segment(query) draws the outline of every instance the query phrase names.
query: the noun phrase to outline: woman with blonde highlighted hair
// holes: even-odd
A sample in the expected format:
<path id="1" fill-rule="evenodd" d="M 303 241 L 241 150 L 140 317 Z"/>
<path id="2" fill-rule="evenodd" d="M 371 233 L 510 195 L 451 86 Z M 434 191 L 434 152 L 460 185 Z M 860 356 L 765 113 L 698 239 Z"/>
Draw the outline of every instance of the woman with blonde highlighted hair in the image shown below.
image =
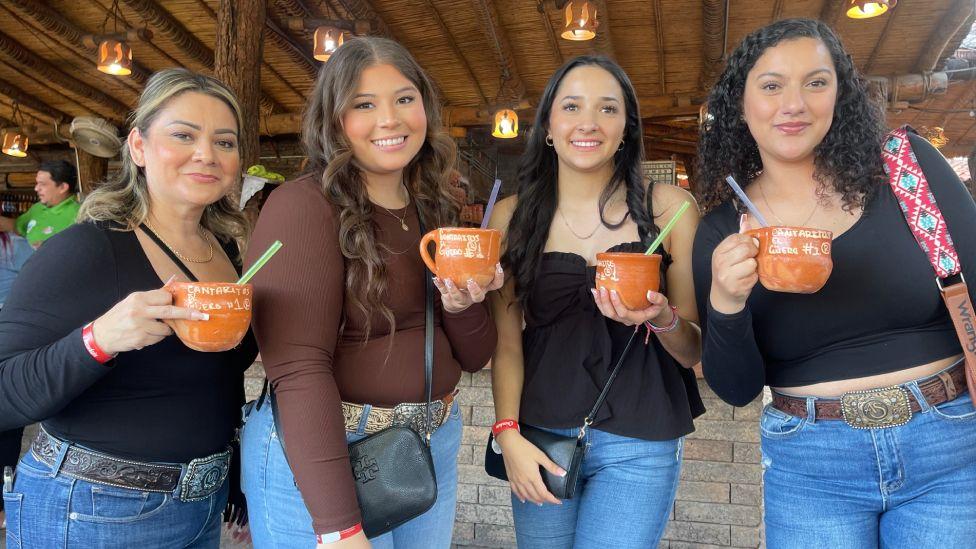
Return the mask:
<path id="1" fill-rule="evenodd" d="M 401 421 L 418 420 L 425 407 L 425 269 L 417 250 L 424 231 L 457 223 L 458 207 L 447 191 L 456 147 L 442 131 L 437 98 L 428 77 L 400 44 L 381 38 L 361 37 L 346 42 L 322 67 L 305 113 L 304 141 L 311 171 L 272 193 L 257 222 L 252 249 L 258 252 L 277 239 L 286 245 L 255 278 L 255 331 L 273 392 L 250 410 L 243 433 L 244 485 L 251 511 L 253 539 L 257 548 L 352 547 L 447 548 L 452 538 L 461 422 L 454 390 L 463 371 L 473 372 L 487 364 L 495 343 L 495 332 L 483 302 L 485 293 L 501 285 L 501 271 L 486 288 L 466 280 L 436 280 L 432 389 L 434 416 L 430 444 L 437 481 L 437 500 L 429 511 L 369 541 L 361 528 L 361 515 L 346 445 Z M 275 426 L 270 398 L 278 407 L 281 431 Z"/>
<path id="2" fill-rule="evenodd" d="M 207 313 L 174 305 L 171 293 L 162 288 L 168 280 L 233 281 L 240 275 L 240 248 L 249 230 L 228 195 L 240 179 L 240 109 L 232 92 L 218 80 L 183 69 L 168 69 L 151 76 L 133 116 L 118 176 L 89 195 L 80 212 L 79 223 L 49 239 L 25 266 L 0 314 L 0 431 L 41 421 L 39 434 L 17 467 L 16 476 L 4 482 L 8 547 L 169 547 L 218 548 L 221 518 L 228 501 L 233 441 L 243 399 L 243 373 L 257 353 L 250 333 L 236 349 L 208 354 L 190 349 L 174 336 L 167 320 L 206 320 Z M 243 520 L 243 508 L 237 500 L 231 516 Z"/>

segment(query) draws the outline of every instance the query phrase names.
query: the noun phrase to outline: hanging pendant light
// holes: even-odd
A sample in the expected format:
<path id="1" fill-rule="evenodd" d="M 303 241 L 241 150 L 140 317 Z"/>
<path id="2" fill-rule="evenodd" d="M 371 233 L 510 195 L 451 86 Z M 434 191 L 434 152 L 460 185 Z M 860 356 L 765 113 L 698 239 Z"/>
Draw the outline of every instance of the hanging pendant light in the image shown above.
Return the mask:
<path id="1" fill-rule="evenodd" d="M 130 75 L 132 67 L 132 51 L 126 42 L 107 37 L 100 42 L 98 50 L 98 62 L 97 67 L 99 71 L 109 74 L 123 76 Z"/>
<path id="2" fill-rule="evenodd" d="M 518 136 L 518 117 L 514 110 L 508 109 L 499 110 L 495 115 L 495 121 L 492 136 L 497 138 L 508 139 L 514 138 Z"/>
<path id="3" fill-rule="evenodd" d="M 897 4 L 897 0 L 877 0 L 873 1 L 861 0 L 850 0 L 849 4 L 849 8 L 846 13 L 849 18 L 856 19 L 866 19 L 876 17 L 882 15 Z"/>
<path id="4" fill-rule="evenodd" d="M 313 57 L 318 60 L 323 61 L 327 61 L 331 56 L 344 42 L 342 31 L 338 28 L 327 26 L 321 26 L 316 28 L 314 35 L 314 44 Z"/>
<path id="5" fill-rule="evenodd" d="M 28 137 L 22 133 L 20 128 L 11 128 L 7 129 L 3 137 L 2 152 L 10 156 L 21 158 L 27 156 L 27 150 L 29 143 Z"/>
<path id="6" fill-rule="evenodd" d="M 599 24 L 596 9 L 589 2 L 576 0 L 570 2 L 566 5 L 565 12 L 566 22 L 561 37 L 568 40 L 575 41 L 584 41 L 593 39 L 596 35 L 596 29 Z"/>

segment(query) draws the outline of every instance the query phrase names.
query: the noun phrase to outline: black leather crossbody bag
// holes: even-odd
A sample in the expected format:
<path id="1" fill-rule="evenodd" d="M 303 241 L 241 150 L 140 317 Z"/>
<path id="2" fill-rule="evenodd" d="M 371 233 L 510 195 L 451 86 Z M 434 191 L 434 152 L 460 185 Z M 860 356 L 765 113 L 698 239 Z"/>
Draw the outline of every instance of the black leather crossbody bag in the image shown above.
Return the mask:
<path id="1" fill-rule="evenodd" d="M 518 424 L 522 436 L 538 448 L 567 473 L 564 477 L 557 476 L 540 466 L 543 482 L 548 490 L 558 499 L 572 499 L 575 494 L 581 463 L 586 451 L 585 439 L 586 432 L 604 403 L 611 387 L 639 331 L 635 330 L 618 360 L 601 392 L 592 408 L 585 418 L 577 436 L 567 436 L 555 434 L 523 423 Z M 500 446 L 494 440 L 493 435 L 489 434 L 484 460 L 486 473 L 495 478 L 507 481 L 508 479 Z"/>
<path id="2" fill-rule="evenodd" d="M 426 289 L 425 328 L 425 433 L 421 434 L 406 426 L 395 425 L 348 445 L 348 449 L 356 493 L 361 513 L 363 530 L 368 538 L 379 536 L 428 511 L 437 500 L 437 484 L 430 448 L 431 427 L 432 423 L 431 412 L 434 323 L 432 274 L 425 270 Z M 284 436 L 281 428 L 276 399 L 271 398 L 274 425 L 284 450 Z M 426 233 L 421 220 L 420 234 Z"/>

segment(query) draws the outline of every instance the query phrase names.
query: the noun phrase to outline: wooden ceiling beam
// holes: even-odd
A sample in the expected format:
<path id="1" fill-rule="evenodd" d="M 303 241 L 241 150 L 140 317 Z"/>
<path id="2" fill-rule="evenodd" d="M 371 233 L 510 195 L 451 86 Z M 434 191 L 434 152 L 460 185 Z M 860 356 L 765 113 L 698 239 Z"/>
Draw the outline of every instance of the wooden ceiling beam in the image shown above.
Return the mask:
<path id="1" fill-rule="evenodd" d="M 8 97 L 21 105 L 44 115 L 50 118 L 54 121 L 67 121 L 71 120 L 71 116 L 41 101 L 31 94 L 29 94 L 16 86 L 4 80 L 0 80 L 0 94 Z"/>
<path id="2" fill-rule="evenodd" d="M 604 0 L 590 0 L 590 3 L 595 7 L 598 21 L 600 21 L 600 25 L 597 29 L 596 34 L 592 41 L 592 46 L 595 51 L 616 61 L 615 49 L 612 40 L 612 36 L 610 26 L 610 19 L 607 4 Z"/>
<path id="3" fill-rule="evenodd" d="M 263 35 L 267 38 L 277 47 L 286 53 L 292 61 L 299 65 L 306 73 L 310 78 L 315 79 L 318 72 L 319 64 L 310 53 L 306 47 L 296 41 L 292 36 L 287 33 L 281 25 L 272 18 L 270 13 L 266 21 L 267 32 Z"/>
<path id="4" fill-rule="evenodd" d="M 92 58 L 98 55 L 97 48 L 91 48 L 86 45 L 83 39 L 83 35 L 90 34 L 59 14 L 43 0 L 10 0 L 10 7 L 15 10 L 22 16 L 32 21 L 49 33 L 65 40 L 77 51 L 83 52 L 87 57 Z M 152 72 L 133 60 L 130 78 L 141 85 L 145 84 Z"/>
<path id="5" fill-rule="evenodd" d="M 655 35 L 657 48 L 658 64 L 658 70 L 660 93 L 662 95 L 667 95 L 666 70 L 666 54 L 664 42 L 664 24 L 661 4 L 661 0 L 653 0 Z"/>
<path id="6" fill-rule="evenodd" d="M 832 28 L 836 29 L 836 26 L 842 15 L 846 9 L 847 2 L 840 0 L 825 0 L 819 16 L 820 20 Z"/>
<path id="7" fill-rule="evenodd" d="M 143 20 L 152 25 L 170 40 L 185 54 L 208 71 L 212 71 L 214 66 L 214 52 L 191 33 L 171 14 L 153 0 L 121 0 L 138 14 Z M 260 100 L 262 108 L 265 112 L 282 112 L 287 110 L 264 91 Z"/>
<path id="8" fill-rule="evenodd" d="M 560 49 L 558 41 L 548 12 L 545 6 L 544 0 L 537 0 L 537 9 L 548 39 L 556 64 L 560 66 L 564 63 L 564 58 Z"/>
<path id="9" fill-rule="evenodd" d="M 46 60 L 35 54 L 9 36 L 0 31 L 0 55 L 4 56 L 16 64 L 27 69 L 36 75 L 51 83 L 62 87 L 79 96 L 91 101 L 124 118 L 128 111 L 128 106 L 105 93 L 63 72 Z"/>
<path id="10" fill-rule="evenodd" d="M 465 70 L 478 95 L 482 103 L 490 103 L 481 86 L 480 82 L 467 59 L 461 50 L 433 2 L 430 0 L 422 0 L 432 18 L 439 28 L 441 32 L 441 36 L 445 39 L 452 50 L 455 56 Z"/>
<path id="11" fill-rule="evenodd" d="M 896 9 L 891 11 L 886 19 L 885 25 L 868 58 L 862 70 L 866 74 L 872 70 L 874 63 L 886 40 L 890 29 L 894 26 L 893 23 L 901 11 Z"/>
<path id="12" fill-rule="evenodd" d="M 526 87 L 524 81 L 520 75 L 514 59 L 513 51 L 507 33 L 500 23 L 500 19 L 493 1 L 489 0 L 473 0 L 476 9 L 487 24 L 483 26 L 486 36 L 495 49 L 496 60 L 501 72 L 502 86 L 498 93 L 503 99 L 518 100 L 526 93 Z"/>
<path id="13" fill-rule="evenodd" d="M 956 0 L 942 18 L 930 34 L 926 44 L 920 49 L 920 53 L 913 68 L 919 72 L 936 70 L 938 63 L 945 53 L 952 53 L 946 51 L 955 36 L 964 28 L 970 28 L 976 15 L 976 3 L 972 0 Z"/>
<path id="14" fill-rule="evenodd" d="M 725 24 L 727 15 L 726 10 L 726 0 L 702 0 L 702 14 L 703 36 L 702 55 L 703 63 L 699 78 L 699 85 L 701 89 L 710 89 L 720 74 L 725 60 L 725 51 L 726 31 Z"/>

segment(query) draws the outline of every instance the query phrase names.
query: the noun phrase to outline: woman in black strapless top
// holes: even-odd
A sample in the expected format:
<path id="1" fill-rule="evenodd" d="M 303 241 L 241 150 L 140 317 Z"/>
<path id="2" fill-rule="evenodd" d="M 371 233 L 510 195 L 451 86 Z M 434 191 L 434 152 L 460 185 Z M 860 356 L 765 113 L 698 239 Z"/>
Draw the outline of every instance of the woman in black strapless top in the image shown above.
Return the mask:
<path id="1" fill-rule="evenodd" d="M 499 336 L 492 369 L 496 414 L 495 432 L 511 485 L 517 541 L 520 547 L 653 547 L 663 533 L 678 482 L 683 436 L 693 431 L 693 418 L 704 411 L 691 367 L 700 360 L 701 344 L 691 274 L 691 249 L 698 218 L 695 206 L 687 211 L 657 251 L 662 254 L 660 292 L 647 292 L 651 306 L 642 310 L 628 310 L 617 295 L 595 290 L 596 254 L 605 251 L 643 253 L 665 223 L 691 196 L 676 186 L 644 184 L 640 162 L 643 156 L 642 133 L 635 91 L 623 71 L 607 58 L 585 56 L 572 60 L 555 73 L 546 87 L 520 168 L 518 194 L 498 203 L 490 225 L 505 232 L 503 263 L 512 276 L 491 301 Z M 640 332 L 628 352 L 604 404 L 586 435 L 587 449 L 574 499 L 560 501 L 544 487 L 539 467 L 558 475 L 563 471 L 516 429 L 519 422 L 564 435 L 576 435 L 636 328 Z"/>

